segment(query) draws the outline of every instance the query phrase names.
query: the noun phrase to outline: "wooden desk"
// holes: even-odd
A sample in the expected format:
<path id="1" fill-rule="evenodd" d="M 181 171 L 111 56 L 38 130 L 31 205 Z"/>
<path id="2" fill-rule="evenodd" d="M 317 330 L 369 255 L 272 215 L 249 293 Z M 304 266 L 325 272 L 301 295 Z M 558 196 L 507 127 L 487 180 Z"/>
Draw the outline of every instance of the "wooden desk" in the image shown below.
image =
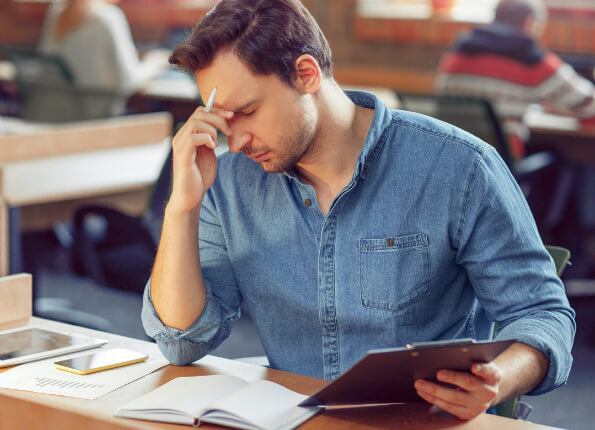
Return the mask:
<path id="1" fill-rule="evenodd" d="M 174 124 L 185 121 L 201 103 L 198 90 L 194 81 L 188 76 L 179 71 L 171 70 L 167 70 L 146 83 L 142 88 L 129 98 L 127 105 L 129 110 L 136 112 L 143 112 L 166 111 L 172 114 Z"/>
<path id="2" fill-rule="evenodd" d="M 158 100 L 164 100 L 188 102 L 198 105 L 199 99 L 199 92 L 195 82 L 187 75 L 180 71 L 168 69 L 146 83 L 138 92 L 142 96 Z"/>
<path id="3" fill-rule="evenodd" d="M 221 374 L 234 375 L 250 381 L 267 379 L 304 394 L 311 394 L 324 385 L 324 381 L 299 375 L 212 356 L 208 356 L 189 366 L 182 367 L 168 366 L 93 401 L 69 398 L 14 390 L 0 389 L 0 429 L 11 429 L 18 428 L 55 430 L 103 429 L 107 430 L 134 429 L 182 429 L 188 427 L 154 422 L 117 418 L 112 415 L 119 406 L 138 397 L 176 377 Z M 547 429 L 551 427 L 484 414 L 466 423 L 444 413 L 432 413 L 428 405 L 421 403 L 345 410 L 337 410 L 320 413 L 299 428 L 304 429 L 366 429 L 375 430 L 383 428 L 416 429 L 489 429 L 532 430 Z M 134 349 L 135 345 L 143 344 L 147 348 L 147 342 L 104 333 L 40 319 L 33 317 L 33 324 L 52 329 L 68 329 L 109 339 L 108 346 L 118 345 Z M 215 429 L 220 427 L 203 424 L 200 428 Z M 157 352 L 156 344 L 149 344 L 149 348 Z"/>
<path id="4" fill-rule="evenodd" d="M 86 204 L 106 204 L 132 214 L 141 214 L 146 208 L 151 187 L 156 180 L 169 152 L 170 146 L 171 116 L 162 114 L 151 115 L 84 123 L 74 126 L 48 128 L 45 132 L 37 131 L 31 134 L 0 136 L 0 146 L 7 149 L 0 154 L 0 276 L 21 271 L 21 250 L 20 235 L 22 231 L 47 229 L 57 222 L 69 220 L 76 208 Z"/>
<path id="5" fill-rule="evenodd" d="M 531 132 L 531 139 L 530 144 L 536 144 L 551 147 L 561 153 L 569 162 L 579 165 L 595 165 L 595 127 L 583 128 L 577 119 L 570 117 L 530 111 L 524 118 L 529 127 Z"/>
<path id="6" fill-rule="evenodd" d="M 19 236 L 21 232 L 49 228 L 57 222 L 69 220 L 77 207 L 88 204 L 108 204 L 128 213 L 140 215 L 145 209 L 148 201 L 150 189 L 155 182 L 168 154 L 170 146 L 169 141 L 150 145 L 41 159 L 9 164 L 2 169 L 4 179 L 1 193 L 4 197 L 9 214 L 5 219 L 9 226 L 4 231 L 10 231 L 10 237 L 7 266 L 10 273 L 20 272 L 20 245 Z"/>

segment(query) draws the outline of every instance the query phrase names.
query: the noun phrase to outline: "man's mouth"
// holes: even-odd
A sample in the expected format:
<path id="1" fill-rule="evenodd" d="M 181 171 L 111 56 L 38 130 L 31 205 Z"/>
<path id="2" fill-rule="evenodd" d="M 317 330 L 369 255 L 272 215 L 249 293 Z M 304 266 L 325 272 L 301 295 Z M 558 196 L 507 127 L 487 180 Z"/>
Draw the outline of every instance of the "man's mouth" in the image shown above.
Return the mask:
<path id="1" fill-rule="evenodd" d="M 268 159 L 270 151 L 266 151 L 262 152 L 252 153 L 244 154 L 248 157 L 258 163 L 265 161 Z"/>

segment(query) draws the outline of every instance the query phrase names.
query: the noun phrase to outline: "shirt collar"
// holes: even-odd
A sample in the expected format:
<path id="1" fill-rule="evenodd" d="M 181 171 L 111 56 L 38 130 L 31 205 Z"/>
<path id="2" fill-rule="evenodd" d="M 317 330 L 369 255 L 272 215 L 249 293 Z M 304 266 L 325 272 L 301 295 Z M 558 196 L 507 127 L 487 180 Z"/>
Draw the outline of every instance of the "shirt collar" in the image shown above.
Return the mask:
<path id="1" fill-rule="evenodd" d="M 360 176 L 365 180 L 367 172 L 375 160 L 382 149 L 387 138 L 386 132 L 392 121 L 391 111 L 379 98 L 372 94 L 360 91 L 345 91 L 346 95 L 357 105 L 365 108 L 374 109 L 374 116 L 362 149 L 356 163 L 354 175 L 354 179 Z"/>
<path id="2" fill-rule="evenodd" d="M 385 133 L 392 121 L 392 116 L 390 110 L 386 106 L 379 98 L 372 94 L 361 91 L 346 90 L 345 93 L 356 105 L 374 110 L 374 116 L 371 124 L 361 152 L 357 160 L 353 177 L 355 180 L 359 177 L 365 180 L 366 174 L 383 147 L 387 137 Z M 298 176 L 292 168 L 290 171 L 284 172 L 285 176 L 299 180 Z"/>

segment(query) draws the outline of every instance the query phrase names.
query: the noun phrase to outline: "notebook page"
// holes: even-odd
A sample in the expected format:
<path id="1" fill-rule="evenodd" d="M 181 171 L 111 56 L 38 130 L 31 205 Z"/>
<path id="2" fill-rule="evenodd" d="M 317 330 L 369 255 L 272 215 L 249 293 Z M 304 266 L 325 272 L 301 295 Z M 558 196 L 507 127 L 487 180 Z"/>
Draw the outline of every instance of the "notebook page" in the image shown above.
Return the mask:
<path id="1" fill-rule="evenodd" d="M 192 417 L 197 417 L 214 402 L 246 385 L 245 381 L 236 377 L 224 375 L 213 375 L 209 376 L 183 377 L 176 378 L 139 398 L 132 401 L 121 407 L 115 414 L 123 413 L 127 411 L 150 412 L 162 413 L 168 410 L 181 412 Z"/>
<path id="2" fill-rule="evenodd" d="M 225 412 L 246 422 L 251 427 L 266 429 L 275 429 L 281 427 L 289 422 L 300 422 L 301 416 L 305 420 L 315 413 L 316 409 L 296 406 L 308 396 L 302 395 L 270 381 L 261 380 L 252 383 L 213 404 L 203 416 L 205 422 L 225 424 Z M 226 425 L 235 426 L 232 422 L 238 419 L 233 419 Z"/>

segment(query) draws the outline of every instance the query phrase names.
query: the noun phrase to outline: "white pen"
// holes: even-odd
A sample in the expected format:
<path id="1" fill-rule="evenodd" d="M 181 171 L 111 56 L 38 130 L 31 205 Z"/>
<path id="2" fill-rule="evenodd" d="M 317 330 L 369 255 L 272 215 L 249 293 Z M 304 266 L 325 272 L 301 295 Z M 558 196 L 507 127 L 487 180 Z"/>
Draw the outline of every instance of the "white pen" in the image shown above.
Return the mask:
<path id="1" fill-rule="evenodd" d="M 216 96 L 217 91 L 217 87 L 214 87 L 211 92 L 209 97 L 205 108 L 205 112 L 209 113 L 212 110 Z M 216 147 L 218 143 L 216 140 L 215 143 L 215 147 Z"/>
<path id="2" fill-rule="evenodd" d="M 217 87 L 214 87 L 210 94 L 205 108 L 205 112 L 211 112 L 211 111 L 213 107 L 217 92 Z"/>

